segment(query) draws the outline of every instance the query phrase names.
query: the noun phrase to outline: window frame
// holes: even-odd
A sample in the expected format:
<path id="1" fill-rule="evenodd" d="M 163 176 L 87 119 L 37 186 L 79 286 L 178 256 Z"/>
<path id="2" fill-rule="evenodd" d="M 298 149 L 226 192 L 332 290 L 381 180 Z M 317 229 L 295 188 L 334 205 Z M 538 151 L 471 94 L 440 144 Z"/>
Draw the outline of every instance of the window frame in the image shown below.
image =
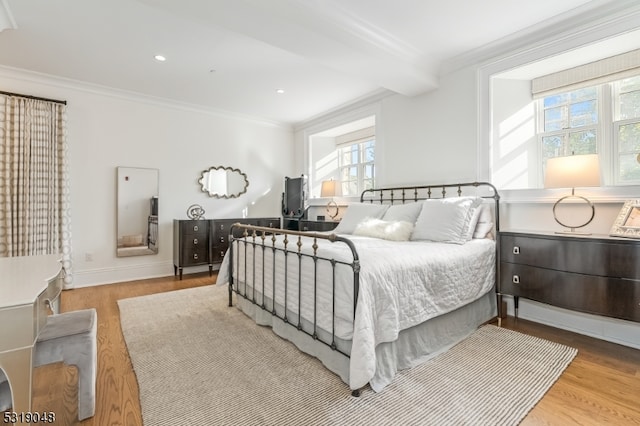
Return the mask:
<path id="1" fill-rule="evenodd" d="M 568 127 L 558 130 L 544 131 L 545 117 L 544 99 L 551 96 L 572 92 L 579 89 L 560 91 L 545 96 L 535 100 L 536 134 L 536 150 L 538 157 L 538 167 L 537 171 L 539 187 L 543 188 L 544 172 L 546 162 L 543 146 L 543 138 L 558 135 L 564 135 L 567 139 L 571 133 L 593 130 L 596 138 L 596 152 L 599 156 L 603 180 L 602 186 L 611 186 L 624 187 L 640 185 L 640 178 L 636 180 L 621 180 L 620 175 L 620 152 L 619 131 L 620 127 L 626 125 L 640 123 L 640 116 L 622 120 L 618 119 L 620 112 L 620 81 L 631 77 L 625 77 L 618 80 L 587 87 L 594 87 L 596 91 L 598 122 L 594 125 L 589 125 L 574 127 Z M 640 78 L 640 73 L 632 77 Z"/>
<path id="2" fill-rule="evenodd" d="M 375 152 L 376 137 L 375 130 L 373 135 L 355 140 L 350 142 L 345 142 L 337 145 L 336 149 L 338 152 L 338 174 L 341 184 L 342 194 L 347 197 L 352 197 L 359 196 L 364 190 L 370 188 L 365 185 L 366 180 L 371 180 L 371 187 L 375 186 L 376 169 Z M 347 155 L 341 151 L 357 146 L 358 155 L 358 161 L 354 163 L 343 164 L 344 155 Z M 374 152 L 373 161 L 366 161 L 366 148 L 364 145 L 373 141 L 373 148 Z M 350 179 L 345 181 L 343 171 L 356 167 L 356 179 Z M 349 183 L 356 181 L 356 193 L 352 194 L 344 190 L 349 187 Z M 365 169 L 370 164 L 373 168 L 373 175 L 371 179 L 364 177 L 366 176 Z M 347 171 L 346 175 L 350 175 Z"/>

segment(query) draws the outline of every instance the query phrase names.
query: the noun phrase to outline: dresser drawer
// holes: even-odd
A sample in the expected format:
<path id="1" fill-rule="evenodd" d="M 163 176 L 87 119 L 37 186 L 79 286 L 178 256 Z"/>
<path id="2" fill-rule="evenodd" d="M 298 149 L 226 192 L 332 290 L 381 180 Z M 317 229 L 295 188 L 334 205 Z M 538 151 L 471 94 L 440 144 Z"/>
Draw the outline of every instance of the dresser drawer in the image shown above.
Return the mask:
<path id="1" fill-rule="evenodd" d="M 181 233 L 185 236 L 197 236 L 206 237 L 209 232 L 208 222 L 200 220 L 186 220 L 184 221 L 180 221 Z"/>
<path id="2" fill-rule="evenodd" d="M 500 238 L 500 259 L 507 262 L 534 266 L 563 271 L 594 275 L 634 279 L 640 279 L 640 245 L 630 241 L 595 239 L 587 239 L 579 237 L 568 237 L 558 238 L 528 235 L 506 235 L 502 234 Z"/>
<path id="3" fill-rule="evenodd" d="M 572 310 L 624 319 L 634 321 L 640 321 L 640 281 L 567 272 L 546 269 L 525 265 L 500 262 L 500 278 L 499 289 L 502 294 L 509 294 Z"/>
<path id="4" fill-rule="evenodd" d="M 209 252 L 208 247 L 204 246 L 199 246 L 197 247 L 193 247 L 185 248 L 182 252 L 181 266 L 192 266 L 202 264 L 209 263 Z"/>
<path id="5" fill-rule="evenodd" d="M 225 254 L 228 248 L 228 245 L 224 246 L 215 246 L 213 247 L 211 252 L 212 258 L 212 262 L 214 263 L 218 262 L 222 262 Z"/>

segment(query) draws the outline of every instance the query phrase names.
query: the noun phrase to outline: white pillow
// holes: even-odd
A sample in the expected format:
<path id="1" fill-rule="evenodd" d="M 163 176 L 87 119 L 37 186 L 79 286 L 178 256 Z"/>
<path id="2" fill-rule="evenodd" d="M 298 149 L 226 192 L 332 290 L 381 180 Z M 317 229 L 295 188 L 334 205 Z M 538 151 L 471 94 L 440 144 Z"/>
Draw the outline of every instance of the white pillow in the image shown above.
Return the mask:
<path id="1" fill-rule="evenodd" d="M 470 219 L 463 231 L 466 241 L 468 241 L 472 239 L 482 211 L 482 205 L 480 202 L 476 207 L 472 207 L 472 209 L 470 212 Z"/>
<path id="2" fill-rule="evenodd" d="M 379 219 L 366 219 L 359 224 L 354 231 L 352 235 L 357 235 L 366 236 L 388 240 L 397 241 L 408 241 L 410 238 L 414 227 L 413 223 L 406 221 L 387 221 Z"/>
<path id="3" fill-rule="evenodd" d="M 350 203 L 348 207 L 337 227 L 334 230 L 335 233 L 344 234 L 352 234 L 355 230 L 358 224 L 367 218 L 379 219 L 383 216 L 389 205 L 385 205 L 366 203 Z"/>
<path id="4" fill-rule="evenodd" d="M 382 219 L 386 221 L 405 221 L 414 224 L 422 208 L 422 202 L 410 202 L 410 203 L 394 205 L 389 206 Z"/>
<path id="5" fill-rule="evenodd" d="M 489 205 L 484 204 L 479 207 L 479 217 L 473 233 L 473 238 L 480 239 L 487 238 L 488 234 L 493 230 L 493 219 L 491 211 Z"/>
<path id="6" fill-rule="evenodd" d="M 483 200 L 478 197 L 454 197 L 456 198 L 433 199 L 425 200 L 411 237 L 412 240 L 425 240 L 461 244 L 467 242 L 472 236 L 469 227 L 476 209 Z"/>

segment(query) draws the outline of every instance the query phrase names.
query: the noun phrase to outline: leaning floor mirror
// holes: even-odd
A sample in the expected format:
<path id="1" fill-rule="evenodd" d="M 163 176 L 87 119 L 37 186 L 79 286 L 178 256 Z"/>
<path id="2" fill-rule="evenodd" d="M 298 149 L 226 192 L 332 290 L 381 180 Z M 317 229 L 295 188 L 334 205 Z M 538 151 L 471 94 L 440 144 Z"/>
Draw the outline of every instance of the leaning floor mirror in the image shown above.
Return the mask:
<path id="1" fill-rule="evenodd" d="M 159 173 L 158 169 L 124 167 L 117 167 L 117 250 L 116 255 L 120 257 L 146 255 L 158 253 L 158 211 Z"/>

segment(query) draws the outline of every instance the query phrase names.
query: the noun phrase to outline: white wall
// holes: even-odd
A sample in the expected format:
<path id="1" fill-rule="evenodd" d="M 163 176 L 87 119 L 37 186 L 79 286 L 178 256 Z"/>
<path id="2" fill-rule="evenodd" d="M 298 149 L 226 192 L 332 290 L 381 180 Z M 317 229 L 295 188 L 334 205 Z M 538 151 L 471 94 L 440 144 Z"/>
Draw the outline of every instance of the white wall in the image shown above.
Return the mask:
<path id="1" fill-rule="evenodd" d="M 492 82 L 492 142 L 491 157 L 492 183 L 502 189 L 512 189 L 535 188 L 540 186 L 541 180 L 538 174 L 539 156 L 535 150 L 536 144 L 535 106 L 532 98 L 530 81 L 513 80 L 494 78 Z"/>
<path id="2" fill-rule="evenodd" d="M 270 123 L 180 106 L 70 81 L 8 69 L 0 69 L 0 86 L 7 91 L 68 101 L 68 139 L 70 162 L 74 280 L 76 287 L 173 274 L 172 247 L 172 219 L 177 218 L 187 219 L 186 210 L 192 204 L 201 204 L 206 211 L 205 218 L 221 218 L 249 216 L 280 216 L 280 202 L 284 176 L 294 175 L 292 129 Z M 159 253 L 155 255 L 116 258 L 116 166 L 159 168 Z M 237 168 L 246 173 L 250 184 L 247 192 L 236 199 L 213 199 L 202 192 L 197 182 L 203 170 L 219 165 Z"/>
<path id="3" fill-rule="evenodd" d="M 468 68 L 441 78 L 439 90 L 412 98 L 396 95 L 381 100 L 381 113 L 376 125 L 376 135 L 384 140 L 381 151 L 376 144 L 376 169 L 378 186 L 392 186 L 396 184 L 458 182 L 476 180 L 477 119 L 476 110 L 477 100 L 475 79 L 476 74 L 474 69 Z"/>

